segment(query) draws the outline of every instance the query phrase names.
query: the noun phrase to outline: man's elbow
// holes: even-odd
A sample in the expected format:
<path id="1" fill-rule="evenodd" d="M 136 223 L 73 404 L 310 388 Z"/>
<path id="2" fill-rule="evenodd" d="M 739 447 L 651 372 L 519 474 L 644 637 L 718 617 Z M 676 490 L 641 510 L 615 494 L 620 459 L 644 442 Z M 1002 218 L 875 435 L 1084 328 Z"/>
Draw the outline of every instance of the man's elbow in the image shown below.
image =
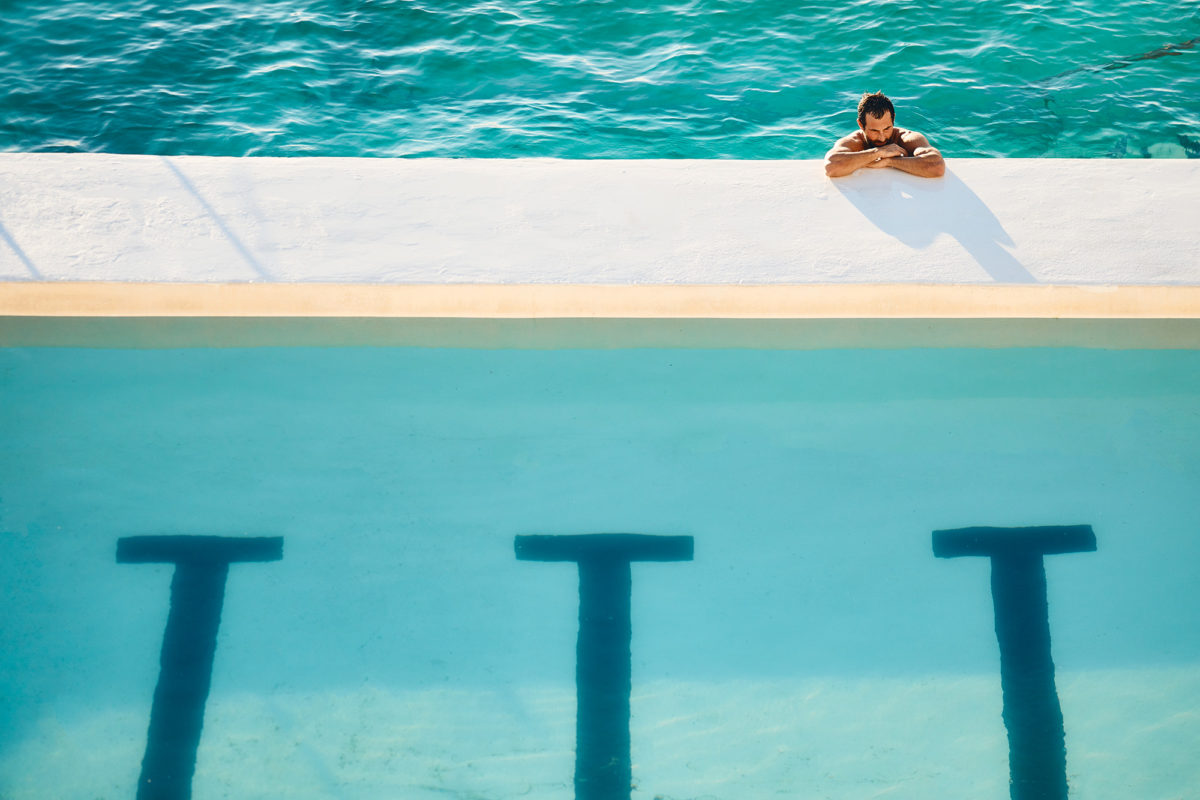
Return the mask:
<path id="1" fill-rule="evenodd" d="M 842 177 L 848 173 L 843 166 L 840 166 L 830 159 L 827 158 L 824 165 L 826 176 L 832 178 Z"/>
<path id="2" fill-rule="evenodd" d="M 944 159 L 940 153 L 936 151 L 932 151 L 921 156 L 925 163 L 925 168 L 922 173 L 928 177 L 943 177 L 945 173 L 945 164 Z"/>

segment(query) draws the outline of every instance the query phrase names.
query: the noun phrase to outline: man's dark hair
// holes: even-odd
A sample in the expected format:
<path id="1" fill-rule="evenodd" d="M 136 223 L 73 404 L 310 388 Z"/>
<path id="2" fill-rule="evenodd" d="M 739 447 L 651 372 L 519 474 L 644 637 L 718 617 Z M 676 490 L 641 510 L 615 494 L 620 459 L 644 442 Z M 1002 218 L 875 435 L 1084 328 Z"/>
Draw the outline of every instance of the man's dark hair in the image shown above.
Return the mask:
<path id="1" fill-rule="evenodd" d="M 858 118 L 859 124 L 865 126 L 867 113 L 876 118 L 882 118 L 885 113 L 891 113 L 894 122 L 895 112 L 892 102 L 881 92 L 874 93 L 864 93 L 858 105 Z"/>

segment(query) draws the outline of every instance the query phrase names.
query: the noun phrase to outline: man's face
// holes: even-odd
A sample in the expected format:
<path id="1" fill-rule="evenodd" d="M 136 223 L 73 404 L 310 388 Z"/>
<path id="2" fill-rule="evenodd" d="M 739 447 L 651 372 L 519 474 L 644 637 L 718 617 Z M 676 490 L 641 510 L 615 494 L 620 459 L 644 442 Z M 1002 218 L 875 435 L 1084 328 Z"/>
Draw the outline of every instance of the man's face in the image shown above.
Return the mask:
<path id="1" fill-rule="evenodd" d="M 889 142 L 894 131 L 892 114 L 885 111 L 882 117 L 877 117 L 866 113 L 864 122 L 860 122 L 860 128 L 871 145 L 875 147 L 883 146 Z"/>

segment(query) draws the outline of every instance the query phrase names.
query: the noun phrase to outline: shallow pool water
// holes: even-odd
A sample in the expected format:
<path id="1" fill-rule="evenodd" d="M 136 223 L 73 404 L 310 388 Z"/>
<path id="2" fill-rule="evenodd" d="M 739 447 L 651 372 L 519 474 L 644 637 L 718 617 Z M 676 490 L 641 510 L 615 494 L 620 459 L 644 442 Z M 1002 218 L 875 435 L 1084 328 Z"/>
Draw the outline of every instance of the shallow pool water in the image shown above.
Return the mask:
<path id="1" fill-rule="evenodd" d="M 1097 550 L 1044 556 L 1048 620 L 1066 740 L 1066 779 L 1080 798 L 1178 798 L 1195 787 L 1200 689 L 1200 538 L 1196 534 L 1200 447 L 1200 351 L 1065 348 L 717 349 L 670 347 L 491 349 L 366 346 L 148 349 L 11 347 L 0 352 L 0 585 L 4 586 L 0 657 L 0 796 L 132 798 L 142 762 L 171 596 L 172 564 L 118 561 L 118 540 L 134 536 L 282 537 L 282 558 L 230 566 L 194 778 L 195 798 L 570 797 L 576 754 L 578 571 L 575 564 L 518 560 L 516 536 L 621 533 L 693 537 L 692 559 L 632 564 L 629 746 L 635 798 L 740 798 L 798 791 L 815 796 L 1005 797 L 1009 778 L 1006 730 L 988 558 L 935 558 L 932 531 L 973 526 L 1091 525 Z"/>

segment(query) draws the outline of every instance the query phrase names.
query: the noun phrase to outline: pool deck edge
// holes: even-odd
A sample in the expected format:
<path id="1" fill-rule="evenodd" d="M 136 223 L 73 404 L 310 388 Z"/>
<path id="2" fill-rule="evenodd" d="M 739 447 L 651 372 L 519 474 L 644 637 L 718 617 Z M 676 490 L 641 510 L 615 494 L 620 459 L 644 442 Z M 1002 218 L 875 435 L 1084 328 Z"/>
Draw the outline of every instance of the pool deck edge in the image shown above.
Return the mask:
<path id="1" fill-rule="evenodd" d="M 623 318 L 658 319 L 843 319 L 866 318 L 903 319 L 1017 318 L 1066 319 L 1200 319 L 1200 286 L 1117 286 L 882 284 L 746 285 L 675 285 L 453 284 L 421 285 L 69 282 L 0 282 L 0 317 L 355 317 L 380 318 L 585 319 Z"/>

